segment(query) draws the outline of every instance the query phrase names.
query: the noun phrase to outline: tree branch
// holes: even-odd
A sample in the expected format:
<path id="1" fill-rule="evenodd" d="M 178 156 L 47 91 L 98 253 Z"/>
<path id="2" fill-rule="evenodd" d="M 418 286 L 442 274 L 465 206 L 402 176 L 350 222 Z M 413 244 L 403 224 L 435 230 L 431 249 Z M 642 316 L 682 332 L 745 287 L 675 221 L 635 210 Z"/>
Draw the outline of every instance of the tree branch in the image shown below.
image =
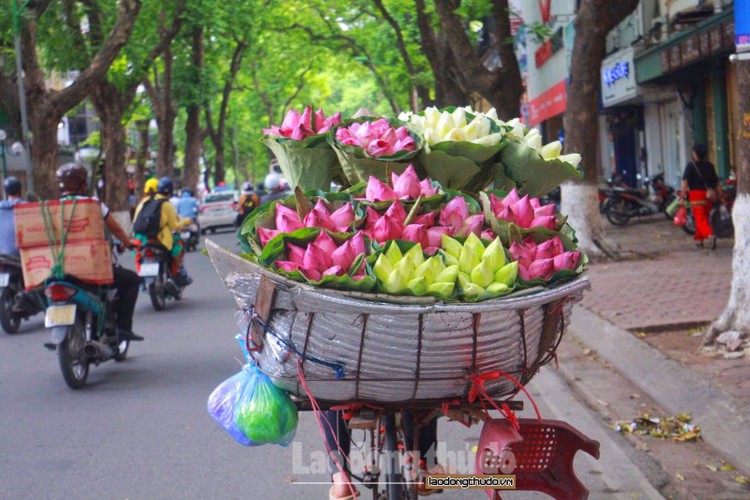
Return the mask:
<path id="1" fill-rule="evenodd" d="M 141 7 L 141 0 L 120 0 L 117 20 L 113 28 L 108 35 L 105 42 L 87 68 L 83 70 L 75 80 L 73 84 L 61 91 L 52 94 L 52 106 L 61 109 L 70 109 L 85 98 L 90 92 L 91 87 L 97 80 L 104 78 L 110 66 L 130 37 Z"/>
<path id="2" fill-rule="evenodd" d="M 300 74 L 299 78 L 299 82 L 294 92 L 286 101 L 283 106 L 282 111 L 288 109 L 292 101 L 297 97 L 304 86 L 304 78 L 307 73 L 311 70 L 313 65 L 313 61 L 311 60 L 307 68 Z"/>

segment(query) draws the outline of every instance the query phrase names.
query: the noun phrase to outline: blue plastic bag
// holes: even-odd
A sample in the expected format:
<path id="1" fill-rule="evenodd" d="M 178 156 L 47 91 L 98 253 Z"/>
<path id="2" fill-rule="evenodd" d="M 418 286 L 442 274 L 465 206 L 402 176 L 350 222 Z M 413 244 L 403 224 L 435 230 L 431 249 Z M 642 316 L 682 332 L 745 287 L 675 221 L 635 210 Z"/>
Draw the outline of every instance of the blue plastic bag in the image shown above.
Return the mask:
<path id="1" fill-rule="evenodd" d="M 240 444 L 247 446 L 256 446 L 271 443 L 287 446 L 293 439 L 296 431 L 298 416 L 296 407 L 287 394 L 273 385 L 270 379 L 253 364 L 244 365 L 240 372 L 226 380 L 213 391 L 208 400 L 208 411 L 212 418 Z"/>
<path id="2" fill-rule="evenodd" d="M 226 380 L 215 389 L 209 397 L 207 406 L 208 412 L 211 416 L 220 426 L 226 430 L 235 441 L 244 446 L 252 446 L 254 445 L 239 428 L 236 423 L 236 410 L 238 406 L 238 400 L 245 387 L 251 382 L 252 378 L 248 373 L 249 365 L 246 365 L 240 372 Z"/>

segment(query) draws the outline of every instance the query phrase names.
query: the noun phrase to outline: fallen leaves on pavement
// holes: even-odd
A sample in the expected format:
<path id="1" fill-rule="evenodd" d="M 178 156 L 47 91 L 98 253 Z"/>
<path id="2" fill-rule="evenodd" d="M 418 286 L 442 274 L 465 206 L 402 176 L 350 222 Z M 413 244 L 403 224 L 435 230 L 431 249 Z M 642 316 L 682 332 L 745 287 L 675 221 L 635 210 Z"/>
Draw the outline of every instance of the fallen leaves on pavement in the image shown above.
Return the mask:
<path id="1" fill-rule="evenodd" d="M 649 413 L 645 413 L 641 416 L 630 421 L 625 420 L 615 422 L 614 427 L 615 431 L 629 434 L 646 435 L 657 438 L 664 439 L 669 439 L 680 442 L 694 442 L 700 440 L 700 427 L 692 423 L 692 415 L 685 413 L 681 413 L 675 416 L 663 417 L 653 417 Z"/>

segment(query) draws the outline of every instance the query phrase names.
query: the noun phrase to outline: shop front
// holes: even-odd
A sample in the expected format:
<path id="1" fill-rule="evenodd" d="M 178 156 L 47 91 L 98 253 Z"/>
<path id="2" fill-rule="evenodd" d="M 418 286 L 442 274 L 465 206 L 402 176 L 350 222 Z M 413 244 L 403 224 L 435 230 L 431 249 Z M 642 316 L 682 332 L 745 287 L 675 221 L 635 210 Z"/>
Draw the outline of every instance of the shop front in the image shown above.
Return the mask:
<path id="1" fill-rule="evenodd" d="M 602 164 L 604 177 L 614 173 L 620 177 L 630 186 L 639 187 L 642 176 L 649 174 L 643 152 L 645 148 L 644 139 L 643 111 L 635 75 L 633 48 L 628 48 L 614 53 L 603 61 L 601 69 L 601 103 L 604 120 L 600 120 L 600 126 L 604 128 L 604 133 L 599 135 L 603 139 L 600 145 L 602 149 Z"/>
<path id="2" fill-rule="evenodd" d="M 736 87 L 733 83 L 735 69 L 729 64 L 728 56 L 734 48 L 734 26 L 733 11 L 729 9 L 680 32 L 665 42 L 643 52 L 635 58 L 637 83 L 649 87 L 655 97 L 644 96 L 645 108 L 644 112 L 648 157 L 663 164 L 668 180 L 678 181 L 680 172 L 690 159 L 690 151 L 694 141 L 708 146 L 709 159 L 716 167 L 720 177 L 728 177 L 733 161 L 732 102 L 736 102 Z"/>

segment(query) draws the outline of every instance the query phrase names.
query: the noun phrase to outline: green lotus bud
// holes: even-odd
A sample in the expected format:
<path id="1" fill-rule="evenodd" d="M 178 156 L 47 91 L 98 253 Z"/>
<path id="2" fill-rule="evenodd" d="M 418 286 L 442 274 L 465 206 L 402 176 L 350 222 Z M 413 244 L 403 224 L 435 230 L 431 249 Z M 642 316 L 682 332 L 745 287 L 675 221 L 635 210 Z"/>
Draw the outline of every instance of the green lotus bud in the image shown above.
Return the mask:
<path id="1" fill-rule="evenodd" d="M 459 272 L 459 265 L 452 265 L 448 266 L 435 277 L 435 283 L 455 283 Z"/>
<path id="2" fill-rule="evenodd" d="M 435 277 L 439 274 L 445 269 L 445 265 L 442 260 L 439 256 L 434 256 L 427 259 L 430 263 L 430 267 Z"/>
<path id="3" fill-rule="evenodd" d="M 488 260 L 483 259 L 481 263 L 471 270 L 470 277 L 473 283 L 485 288 L 494 282 L 494 274 L 492 270 L 491 266 Z"/>
<path id="4" fill-rule="evenodd" d="M 403 259 L 403 255 L 398 246 L 395 242 L 392 242 L 389 247 L 386 251 L 385 254 L 391 264 L 395 265 Z"/>
<path id="5" fill-rule="evenodd" d="M 485 289 L 477 284 L 472 283 L 469 287 L 462 288 L 461 292 L 464 297 L 469 298 L 477 298 L 485 293 Z"/>
<path id="6" fill-rule="evenodd" d="M 464 244 L 464 248 L 468 246 L 470 247 L 476 256 L 477 260 L 481 260 L 482 257 L 485 251 L 485 247 L 483 242 L 477 235 L 472 232 L 467 238 Z"/>
<path id="7" fill-rule="evenodd" d="M 394 267 L 389 260 L 384 254 L 379 255 L 375 264 L 373 267 L 374 274 L 376 275 L 377 279 L 384 283 L 386 282 L 394 270 Z"/>
<path id="8" fill-rule="evenodd" d="M 494 281 L 497 283 L 501 283 L 510 286 L 516 281 L 518 272 L 518 262 L 514 261 L 504 266 L 495 273 Z"/>
<path id="9" fill-rule="evenodd" d="M 446 254 L 454 258 L 454 259 L 458 259 L 463 246 L 459 242 L 451 237 L 443 233 L 441 241 L 442 248 Z"/>
<path id="10" fill-rule="evenodd" d="M 387 292 L 392 293 L 397 293 L 403 290 L 406 286 L 409 278 L 408 273 L 400 272 L 400 266 L 398 266 L 388 277 L 386 281 L 384 282 L 383 287 Z M 408 261 L 406 264 L 408 265 Z"/>
<path id="11" fill-rule="evenodd" d="M 407 284 L 407 288 L 411 290 L 415 295 L 424 295 L 428 289 L 427 282 L 424 277 L 420 277 L 410 280 Z"/>
<path id="12" fill-rule="evenodd" d="M 444 262 L 447 267 L 455 265 L 457 266 L 458 264 L 458 259 L 447 253 L 442 250 L 440 250 L 440 254 L 442 257 Z"/>
<path id="13" fill-rule="evenodd" d="M 500 294 L 508 292 L 510 290 L 509 286 L 506 285 L 502 283 L 493 283 L 487 287 L 487 291 L 494 294 Z"/>
<path id="14" fill-rule="evenodd" d="M 428 284 L 432 284 L 435 280 L 435 274 L 433 268 L 432 261 L 432 257 L 424 262 L 419 266 L 415 269 L 412 275 L 413 278 L 424 278 Z"/>
<path id="15" fill-rule="evenodd" d="M 444 282 L 440 283 L 436 282 L 428 286 L 428 291 L 431 292 L 436 293 L 442 296 L 446 297 L 450 297 L 454 290 L 455 286 L 455 282 L 447 283 Z"/>
<path id="16" fill-rule="evenodd" d="M 485 249 L 481 260 L 488 260 L 493 272 L 497 271 L 505 265 L 505 253 L 499 238 L 495 238 Z"/>
<path id="17" fill-rule="evenodd" d="M 420 266 L 424 261 L 424 257 L 422 249 L 421 244 L 418 243 L 415 245 L 404 254 L 404 260 L 409 260 L 412 264 L 412 270 Z"/>
<path id="18" fill-rule="evenodd" d="M 458 264 L 461 271 L 468 274 L 480 263 L 480 258 L 476 254 L 472 248 L 472 247 L 467 244 L 465 244 L 462 249 L 458 260 Z"/>

